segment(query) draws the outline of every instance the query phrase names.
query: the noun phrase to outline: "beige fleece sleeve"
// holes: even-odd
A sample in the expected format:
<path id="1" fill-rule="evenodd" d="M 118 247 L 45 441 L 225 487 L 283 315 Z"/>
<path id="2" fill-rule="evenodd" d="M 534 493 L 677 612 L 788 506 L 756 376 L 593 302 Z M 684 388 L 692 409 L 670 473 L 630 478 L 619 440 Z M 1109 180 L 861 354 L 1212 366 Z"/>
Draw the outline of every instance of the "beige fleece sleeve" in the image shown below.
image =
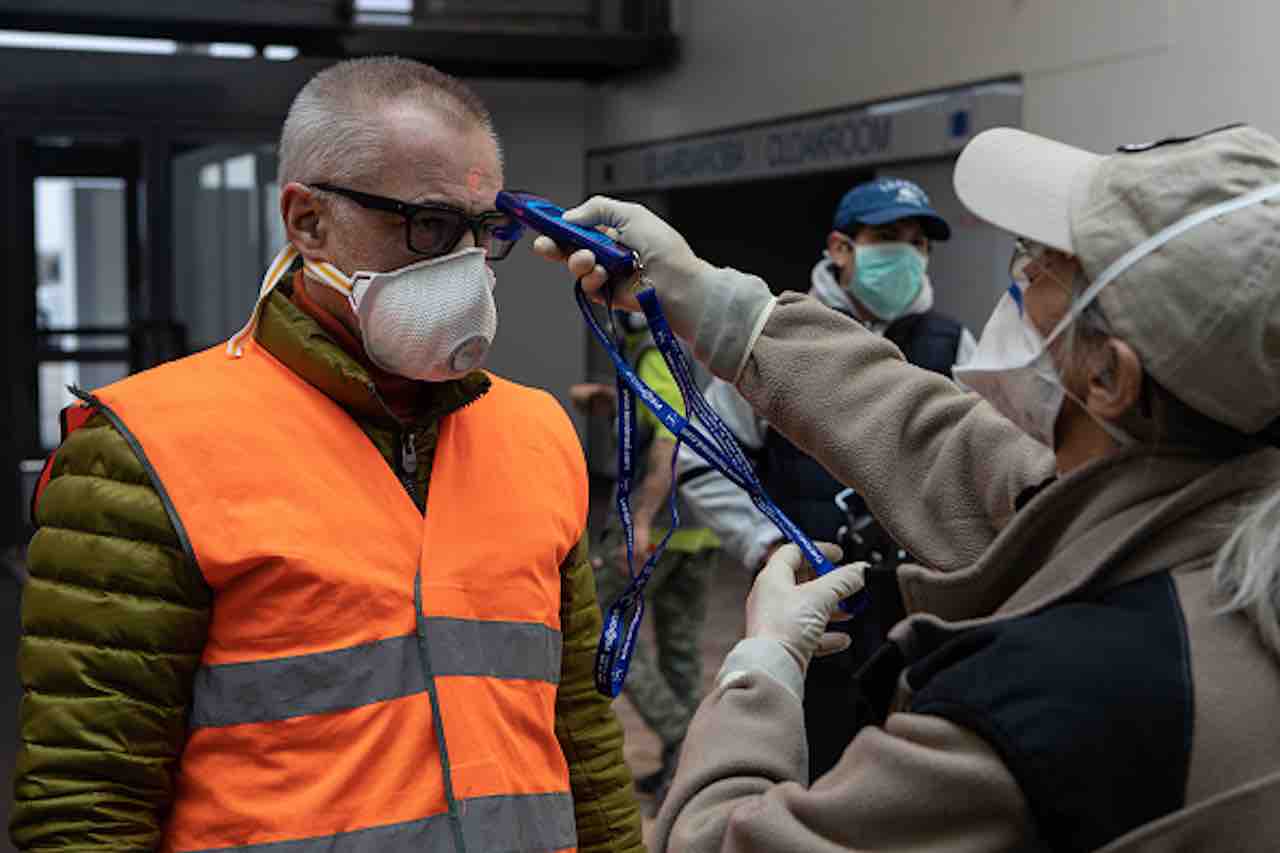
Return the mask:
<path id="1" fill-rule="evenodd" d="M 737 387 L 759 415 L 824 465 L 839 480 L 860 491 L 877 518 L 904 547 L 930 567 L 949 572 L 972 564 L 1012 516 L 1017 495 L 1053 475 L 1054 459 L 1050 450 L 1026 435 L 977 396 L 963 392 L 949 379 L 906 363 L 894 345 L 841 314 L 802 294 L 786 293 L 779 298 L 748 356 Z"/>
<path id="2" fill-rule="evenodd" d="M 937 851 L 941 853 L 972 853 L 1021 849 L 1036 836 L 1026 802 L 1014 779 L 993 750 L 980 737 L 941 718 L 911 714 L 892 714 L 884 728 L 868 727 L 857 736 L 837 765 L 808 789 L 801 782 L 808 774 L 801 702 L 776 681 L 760 672 L 741 672 L 729 678 L 702 705 L 691 726 L 672 789 L 657 820 L 654 849 L 671 853 L 831 851 Z"/>

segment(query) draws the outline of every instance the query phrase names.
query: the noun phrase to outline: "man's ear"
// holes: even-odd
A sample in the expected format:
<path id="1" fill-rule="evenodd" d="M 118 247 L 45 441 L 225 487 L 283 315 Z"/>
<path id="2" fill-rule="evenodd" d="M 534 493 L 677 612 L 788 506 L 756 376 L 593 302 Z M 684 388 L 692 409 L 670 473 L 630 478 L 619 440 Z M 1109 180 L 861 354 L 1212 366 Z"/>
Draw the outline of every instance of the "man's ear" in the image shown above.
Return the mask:
<path id="1" fill-rule="evenodd" d="M 280 197 L 280 208 L 287 238 L 303 256 L 311 260 L 328 260 L 329 209 L 325 201 L 317 196 L 313 190 L 298 182 L 291 182 L 282 189 Z"/>
<path id="2" fill-rule="evenodd" d="M 1140 358 L 1130 345 L 1122 340 L 1112 337 L 1090 355 L 1088 362 L 1088 386 L 1084 402 L 1091 412 L 1108 421 L 1115 421 L 1133 409 L 1141 397 L 1144 372 Z"/>

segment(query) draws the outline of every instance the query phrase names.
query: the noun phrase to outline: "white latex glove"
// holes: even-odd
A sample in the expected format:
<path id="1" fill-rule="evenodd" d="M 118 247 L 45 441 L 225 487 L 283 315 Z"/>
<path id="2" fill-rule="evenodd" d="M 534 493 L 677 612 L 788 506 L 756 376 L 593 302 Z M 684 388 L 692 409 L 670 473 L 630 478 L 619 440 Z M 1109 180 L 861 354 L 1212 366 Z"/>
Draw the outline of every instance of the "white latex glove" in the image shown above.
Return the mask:
<path id="1" fill-rule="evenodd" d="M 705 285 L 700 285 L 698 279 L 714 271 L 714 267 L 697 257 L 681 234 L 656 215 L 641 205 L 595 196 L 583 204 L 565 212 L 563 219 L 577 225 L 601 228 L 607 235 L 635 251 L 639 256 L 646 282 L 654 287 L 674 332 L 687 340 L 692 339 L 703 308 Z M 585 293 L 597 302 L 603 301 L 602 289 L 609 278 L 590 250 L 583 249 L 566 256 L 550 238 L 543 235 L 535 239 L 533 247 L 536 252 L 552 260 L 566 261 L 570 271 L 582 284 Z M 635 311 L 641 310 L 632 290 L 638 285 L 639 276 L 626 283 L 615 283 L 613 297 L 614 307 Z"/>
<path id="2" fill-rule="evenodd" d="M 840 602 L 862 588 L 865 562 L 842 566 L 822 577 L 798 583 L 797 574 L 812 573 L 799 548 L 793 544 L 786 544 L 776 550 L 758 576 L 747 601 L 746 616 L 746 637 L 776 640 L 789 653 L 803 673 L 814 655 L 832 654 L 848 647 L 851 641 L 847 634 L 826 631 Z M 821 542 L 819 546 L 833 562 L 841 557 L 840 548 Z"/>

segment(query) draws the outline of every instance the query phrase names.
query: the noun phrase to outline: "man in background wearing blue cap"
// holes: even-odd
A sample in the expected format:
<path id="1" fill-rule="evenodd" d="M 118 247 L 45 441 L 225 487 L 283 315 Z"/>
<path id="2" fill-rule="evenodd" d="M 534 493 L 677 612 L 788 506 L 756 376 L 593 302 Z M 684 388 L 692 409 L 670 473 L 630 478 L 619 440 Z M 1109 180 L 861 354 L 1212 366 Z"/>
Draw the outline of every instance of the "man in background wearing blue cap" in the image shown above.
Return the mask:
<path id="1" fill-rule="evenodd" d="M 950 239 L 950 229 L 919 186 L 907 180 L 884 177 L 853 187 L 839 202 L 823 256 L 812 269 L 810 294 L 896 344 L 910 363 L 950 377 L 952 365 L 968 356 L 976 346 L 973 336 L 957 321 L 933 309 L 933 288 L 927 272 L 931 243 Z M 782 510 L 815 540 L 837 542 L 841 527 L 855 527 L 852 549 L 847 535 L 845 561 L 866 560 L 874 563 L 865 576 L 874 606 L 845 627 L 855 638 L 849 651 L 814 660 L 807 673 L 804 705 L 811 780 L 830 770 L 857 731 L 857 700 L 851 676 L 903 614 L 894 571 L 905 557 L 855 495 L 847 500 L 847 515 L 834 500 L 845 487 L 756 414 L 732 385 L 716 379 L 706 397 L 756 462 L 764 487 Z M 723 547 L 753 572 L 761 568 L 774 549 L 785 541 L 779 531 L 755 508 L 746 494 L 686 449 L 679 457 L 681 493 L 697 517 L 717 534 Z"/>

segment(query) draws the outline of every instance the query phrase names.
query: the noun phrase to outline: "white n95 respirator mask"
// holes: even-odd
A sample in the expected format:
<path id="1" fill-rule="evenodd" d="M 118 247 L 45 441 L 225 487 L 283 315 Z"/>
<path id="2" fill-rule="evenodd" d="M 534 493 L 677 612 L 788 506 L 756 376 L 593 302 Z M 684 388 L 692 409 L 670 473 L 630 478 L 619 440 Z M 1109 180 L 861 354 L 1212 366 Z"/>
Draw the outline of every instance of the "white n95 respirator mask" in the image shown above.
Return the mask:
<path id="1" fill-rule="evenodd" d="M 311 279 L 346 296 L 357 318 L 366 352 L 374 364 L 390 373 L 421 381 L 445 381 L 459 378 L 483 365 L 497 330 L 497 314 L 493 294 L 497 279 L 486 261 L 485 249 L 474 247 L 436 258 L 427 259 L 390 272 L 357 272 L 351 278 L 329 263 L 304 261 L 304 271 Z M 300 255 L 295 247 L 287 244 L 277 255 L 264 275 L 257 303 L 245 326 L 227 342 L 227 353 L 238 358 L 253 333 L 266 300 Z"/>
<path id="2" fill-rule="evenodd" d="M 1049 354 L 1049 344 L 1024 315 L 1023 295 L 1016 281 L 1003 296 L 983 330 L 974 354 L 966 363 L 953 366 L 952 376 L 962 386 L 979 394 L 1004 416 L 1033 438 L 1052 449 L 1054 444 L 1054 428 L 1065 397 L 1065 388 Z M 1063 329 L 1054 331 L 1055 338 Z"/>
<path id="3" fill-rule="evenodd" d="M 357 272 L 352 278 L 350 300 L 358 318 L 367 354 L 376 365 L 389 372 L 416 380 L 441 381 L 459 378 L 483 364 L 496 333 L 497 313 L 493 293 L 497 281 L 482 248 L 473 247 L 443 257 L 425 260 L 389 273 Z"/>
<path id="4" fill-rule="evenodd" d="M 349 278 L 330 264 L 305 263 L 305 272 L 314 279 L 346 295 L 357 317 L 367 355 L 375 365 L 393 374 L 416 380 L 436 382 L 457 379 L 483 365 L 497 330 L 497 313 L 493 293 L 497 281 L 482 248 L 474 247 L 437 258 L 428 259 L 385 273 L 359 271 Z"/>
<path id="5" fill-rule="evenodd" d="M 1050 345 L 1066 332 L 1099 290 L 1092 290 L 1087 299 L 1078 300 L 1055 327 L 1048 338 L 1043 337 L 1025 315 L 1023 285 L 1015 280 L 1001 299 L 984 329 L 972 356 L 966 363 L 953 366 L 952 373 L 957 383 L 983 397 L 1000 413 L 1037 441 L 1054 451 L 1054 429 L 1065 399 L 1071 399 L 1122 447 L 1134 441 L 1124 430 L 1096 416 L 1081 399 L 1067 389 L 1050 353 Z"/>

